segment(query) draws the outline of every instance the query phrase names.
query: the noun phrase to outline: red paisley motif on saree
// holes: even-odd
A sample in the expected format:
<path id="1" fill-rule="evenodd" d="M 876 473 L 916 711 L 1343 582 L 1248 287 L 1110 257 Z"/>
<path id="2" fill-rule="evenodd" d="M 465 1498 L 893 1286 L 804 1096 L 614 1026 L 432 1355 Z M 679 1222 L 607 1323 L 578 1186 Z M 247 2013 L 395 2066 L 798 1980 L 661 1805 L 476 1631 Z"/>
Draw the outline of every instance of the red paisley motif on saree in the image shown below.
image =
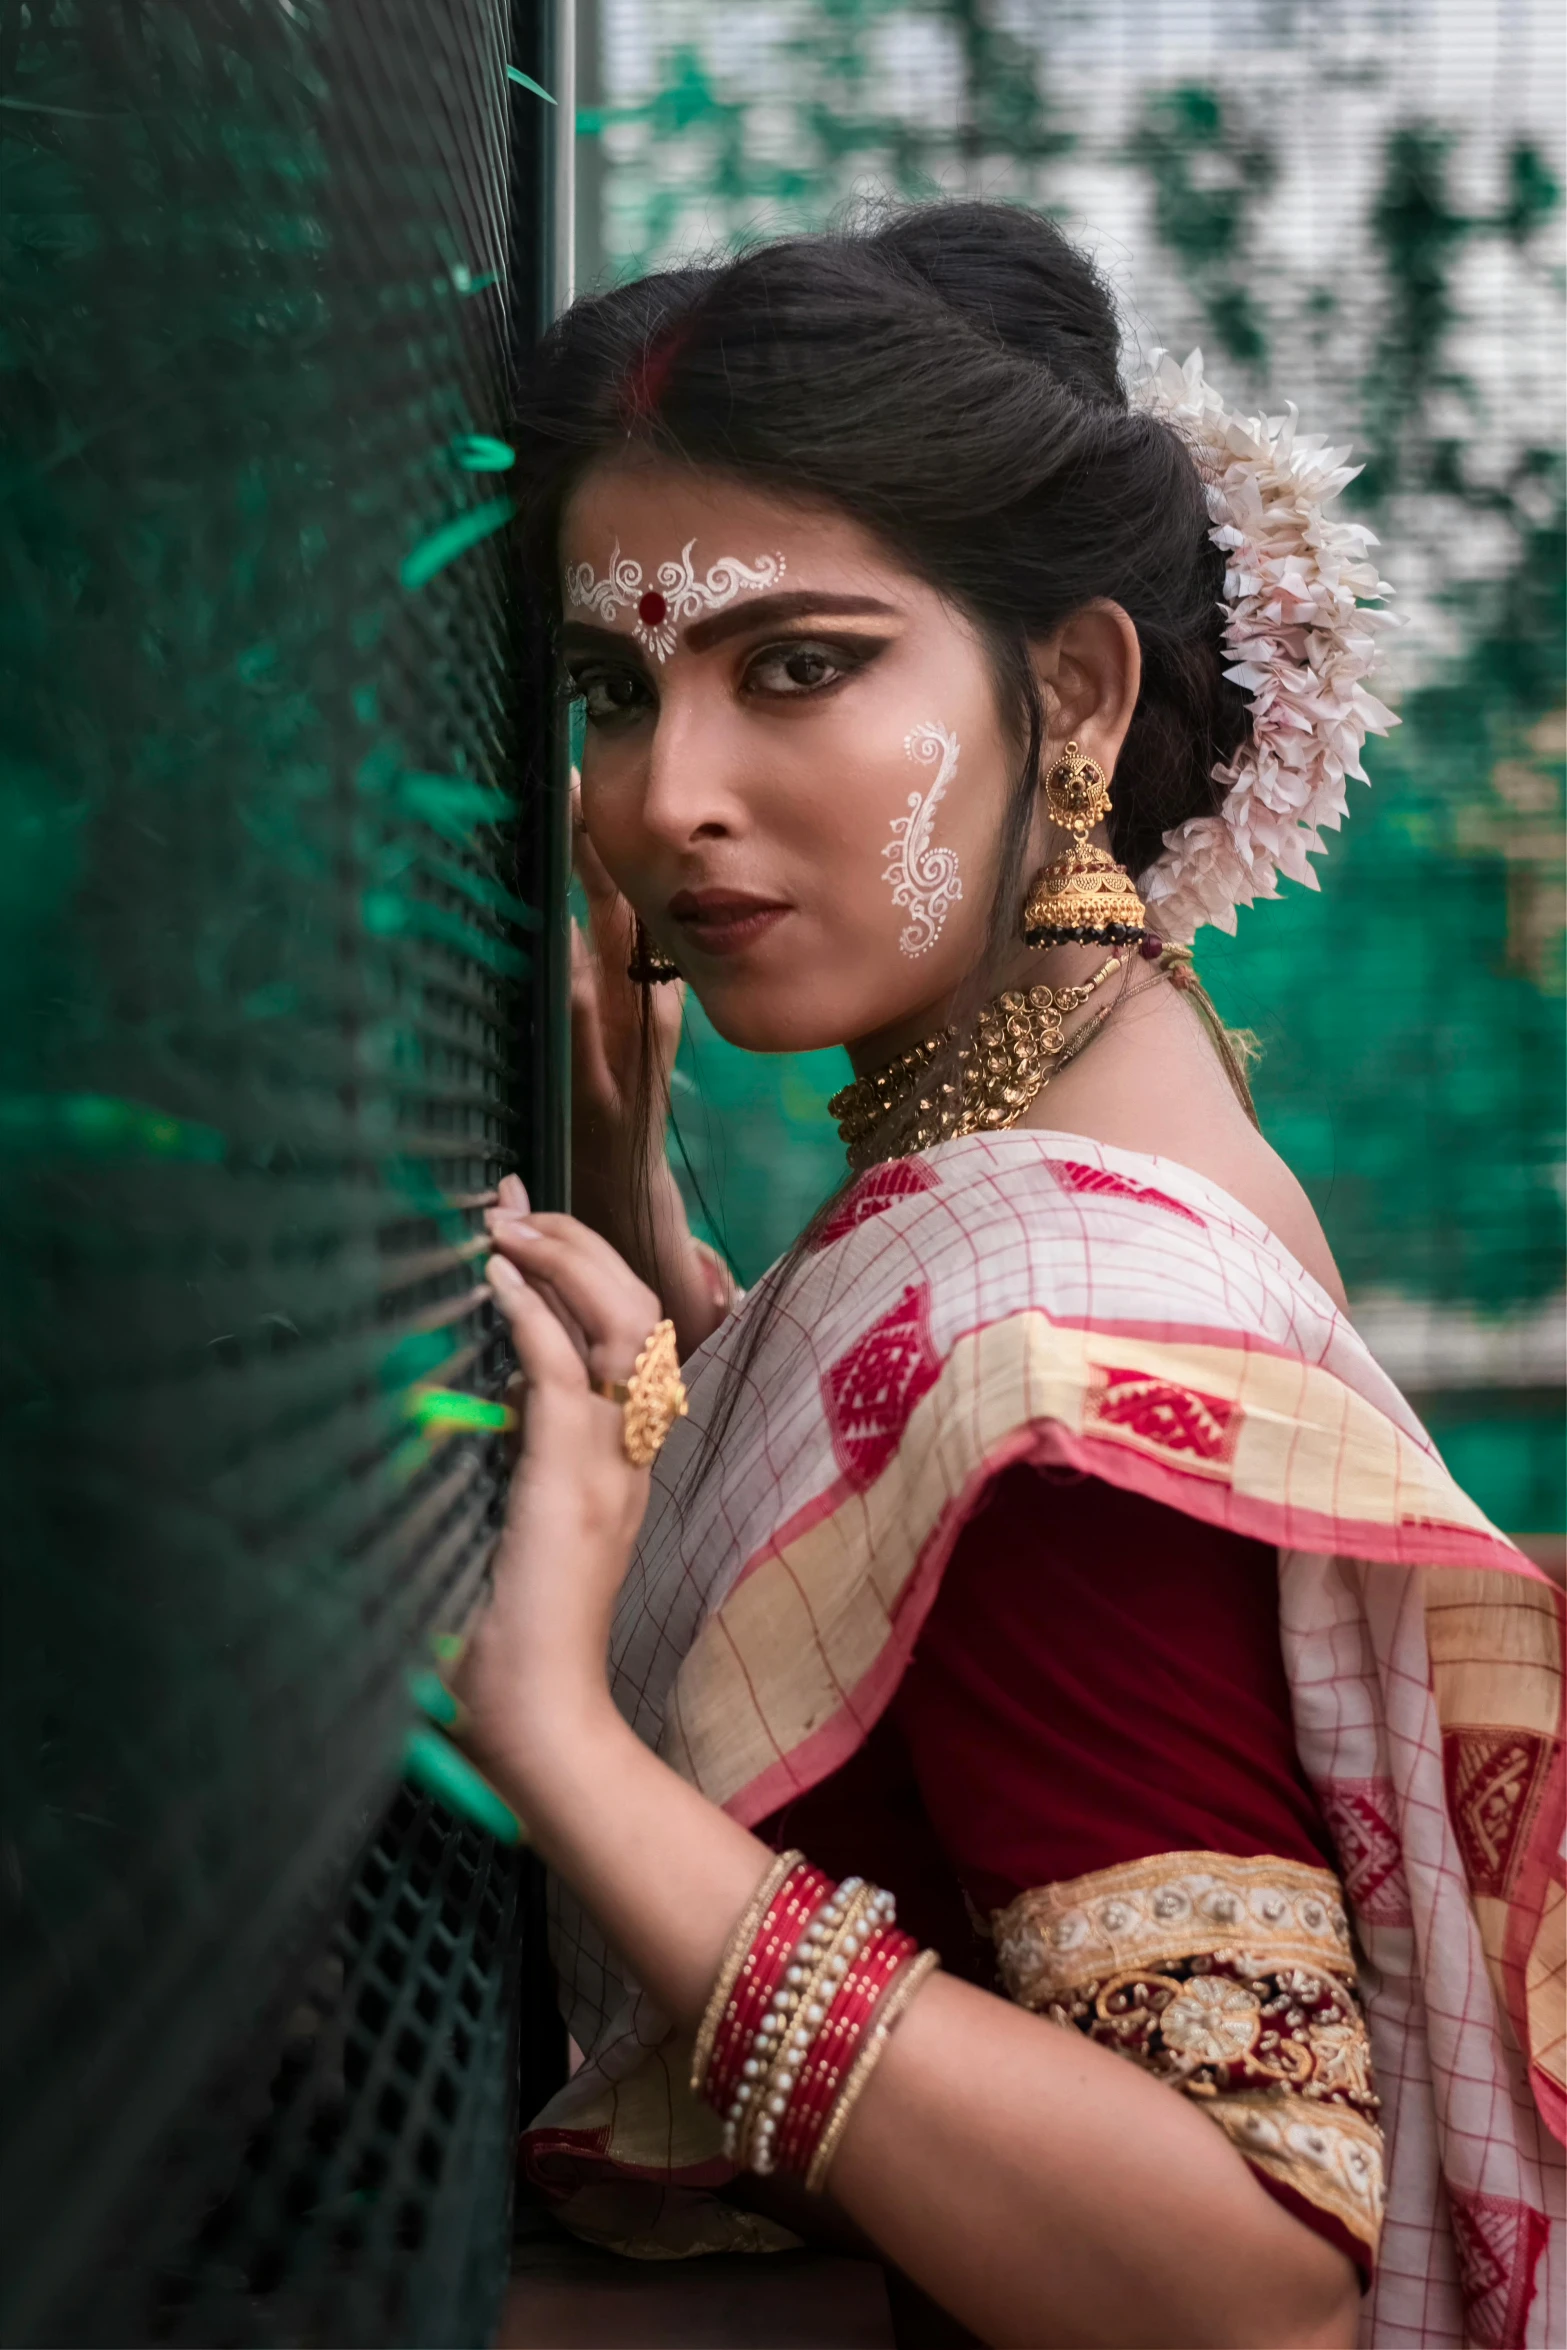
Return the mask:
<path id="1" fill-rule="evenodd" d="M 1471 1887 L 1475 1894 L 1506 1898 L 1543 1793 L 1554 1751 L 1553 1741 L 1526 1732 L 1460 1725 L 1446 1728 L 1443 1741 L 1444 1774 L 1454 1826 Z"/>
<path id="2" fill-rule="evenodd" d="M 1155 1207 L 1200 1226 L 1203 1221 L 1194 1210 L 1164 1191 L 1134 1182 L 1130 1178 L 1106 1168 L 1089 1166 L 1072 1160 L 1054 1159 L 1047 1163 L 1064 1188 L 1076 1192 L 1134 1201 L 1140 1205 Z"/>
<path id="3" fill-rule="evenodd" d="M 837 1458 L 851 1486 L 861 1491 L 873 1484 L 896 1451 L 911 1411 L 939 1377 L 940 1366 L 930 1336 L 928 1291 L 922 1286 L 909 1286 L 893 1308 L 872 1325 L 855 1345 L 828 1370 L 823 1381 L 823 1400 Z"/>
<path id="4" fill-rule="evenodd" d="M 901 1201 L 938 1188 L 938 1179 L 921 1158 L 911 1157 L 872 1168 L 848 1190 L 814 1236 L 809 1247 L 814 1254 L 833 1246 L 871 1218 L 881 1215 Z"/>
<path id="5" fill-rule="evenodd" d="M 1544 2215 L 1524 2202 L 1493 2194 L 1449 2192 L 1454 2238 L 1472 2340 L 1482 2350 L 1521 2350 L 1526 2338 L 1526 2322 L 1537 2291 L 1539 2262 L 1550 2232 Z"/>
<path id="6" fill-rule="evenodd" d="M 1370 1925 L 1407 1926 L 1411 1921 L 1410 1899 L 1396 1827 L 1396 1794 L 1390 1781 L 1383 1779 L 1336 1780 L 1322 1796 L 1323 1813 L 1333 1834 L 1349 1901 L 1357 1916 Z"/>
<path id="7" fill-rule="evenodd" d="M 1107 1367 L 1098 1376 L 1085 1413 L 1085 1424 L 1103 1431 L 1118 1430 L 1160 1453 L 1178 1456 L 1192 1462 L 1223 1464 L 1231 1458 L 1238 1429 L 1238 1408 L 1232 1401 L 1130 1369 Z"/>

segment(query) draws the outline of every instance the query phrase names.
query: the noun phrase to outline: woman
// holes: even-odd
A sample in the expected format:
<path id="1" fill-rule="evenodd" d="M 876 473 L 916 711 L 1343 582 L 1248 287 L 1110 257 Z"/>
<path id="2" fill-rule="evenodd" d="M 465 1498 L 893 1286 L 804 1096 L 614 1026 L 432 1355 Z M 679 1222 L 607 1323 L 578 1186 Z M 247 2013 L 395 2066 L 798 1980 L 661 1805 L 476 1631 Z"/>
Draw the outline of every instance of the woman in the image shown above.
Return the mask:
<path id="1" fill-rule="evenodd" d="M 653 279 L 578 305 L 550 335 L 518 426 L 533 578 L 587 717 L 581 804 L 595 946 L 578 968 L 579 1222 L 501 1188 L 488 1273 L 527 1382 L 524 1440 L 489 1605 L 462 1667 L 471 1752 L 520 1812 L 558 1879 L 557 1955 L 585 2065 L 529 2134 L 529 2161 L 579 2231 L 644 2255 L 793 2243 L 829 2206 L 983 2342 L 1142 2343 L 1544 2342 L 1559 2289 L 1561 2043 L 1548 1956 L 1561 1700 L 1556 1598 L 1459 1492 L 1350 1329 L 1330 1252 L 1302 1191 L 1254 1127 L 1241 1074 L 1177 949 L 1306 864 L 1382 711 L 1360 684 L 1374 656 L 1367 536 L 1321 511 L 1349 475 L 1289 428 L 1230 419 L 1193 362 L 1129 405 L 1109 302 L 1089 266 L 1043 222 L 967 203 Z M 847 1044 L 857 1078 L 836 1105 L 857 1178 L 745 1302 L 691 1238 L 659 1146 L 679 975 L 727 1039 L 761 1052 Z"/>

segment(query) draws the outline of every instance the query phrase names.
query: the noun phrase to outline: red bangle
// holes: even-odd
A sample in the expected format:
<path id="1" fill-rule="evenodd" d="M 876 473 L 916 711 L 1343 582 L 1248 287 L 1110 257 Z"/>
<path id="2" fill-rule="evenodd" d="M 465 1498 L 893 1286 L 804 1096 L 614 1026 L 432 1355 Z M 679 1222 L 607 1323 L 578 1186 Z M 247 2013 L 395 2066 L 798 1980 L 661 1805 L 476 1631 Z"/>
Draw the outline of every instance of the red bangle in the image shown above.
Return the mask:
<path id="1" fill-rule="evenodd" d="M 781 1854 L 762 1879 L 733 1933 L 693 2042 L 691 2082 L 723 2116 L 723 2149 L 730 2159 L 764 2173 L 782 2169 L 818 2187 L 831 2165 L 849 2113 L 875 2066 L 892 2023 L 938 1961 L 893 1925 L 893 1898 L 854 1875 L 836 1886 L 794 1851 Z"/>
<path id="2" fill-rule="evenodd" d="M 775 1895 L 748 1950 L 718 2025 L 704 2084 L 704 2094 L 721 2113 L 729 2111 L 753 2043 L 808 1925 L 833 1892 L 831 1880 L 822 1872 L 804 1863 L 794 1869 Z"/>
<path id="3" fill-rule="evenodd" d="M 787 2119 L 801 2072 L 810 2062 L 810 2047 L 853 1960 L 893 1906 L 891 1897 L 854 1876 L 840 1884 L 809 1930 L 798 1965 L 788 1968 L 784 1990 L 775 1999 L 776 2017 L 767 2019 L 754 2049 L 757 2078 L 740 2089 L 737 2104 L 755 2106 L 743 2118 L 736 2112 L 735 2150 L 743 2148 L 748 2165 L 763 2174 L 777 2167 L 777 2138 Z"/>
<path id="4" fill-rule="evenodd" d="M 831 1891 L 831 1881 L 821 1872 L 802 1862 L 779 1889 L 751 1943 L 717 2029 L 705 2087 L 709 2099 L 723 2111 L 730 2105 L 750 2049 L 807 1927 Z"/>
<path id="5" fill-rule="evenodd" d="M 915 1939 L 895 1927 L 882 1927 L 873 1933 L 841 1981 L 811 2047 L 778 2133 L 776 2167 L 803 2178 L 808 2170 L 842 2084 L 886 1991 L 903 1968 L 919 1954 Z"/>

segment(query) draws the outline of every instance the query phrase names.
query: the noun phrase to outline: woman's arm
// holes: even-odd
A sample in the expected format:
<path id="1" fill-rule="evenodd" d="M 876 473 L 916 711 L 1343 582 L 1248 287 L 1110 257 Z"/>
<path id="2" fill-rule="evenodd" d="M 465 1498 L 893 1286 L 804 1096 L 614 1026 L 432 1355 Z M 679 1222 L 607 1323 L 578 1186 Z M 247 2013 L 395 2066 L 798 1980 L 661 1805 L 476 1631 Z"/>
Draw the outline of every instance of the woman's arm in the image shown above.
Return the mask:
<path id="1" fill-rule="evenodd" d="M 1350 2262 L 1271 2199 L 1224 2138 L 1189 2101 L 1112 2054 L 982 1992 L 938 1977 L 914 1999 L 854 2112 L 832 2171 L 831 2194 L 891 2259 L 988 2343 L 1344 2345 L 1354 2341 L 1358 2296 Z M 567 1879 L 660 2007 L 687 2030 L 698 2022 L 733 1926 L 772 1858 L 768 1849 L 647 1751 L 614 1709 L 604 1676 L 610 1614 L 646 1501 L 647 1477 L 623 1459 L 618 1409 L 591 1395 L 579 1350 L 531 1282 L 540 1282 L 574 1324 L 594 1377 L 624 1379 L 659 1305 L 598 1236 L 564 1218 L 499 1215 L 491 1277 L 530 1384 L 524 1448 L 497 1562 L 494 1600 L 464 1663 L 475 1756 L 521 1813 L 541 1854 Z"/>

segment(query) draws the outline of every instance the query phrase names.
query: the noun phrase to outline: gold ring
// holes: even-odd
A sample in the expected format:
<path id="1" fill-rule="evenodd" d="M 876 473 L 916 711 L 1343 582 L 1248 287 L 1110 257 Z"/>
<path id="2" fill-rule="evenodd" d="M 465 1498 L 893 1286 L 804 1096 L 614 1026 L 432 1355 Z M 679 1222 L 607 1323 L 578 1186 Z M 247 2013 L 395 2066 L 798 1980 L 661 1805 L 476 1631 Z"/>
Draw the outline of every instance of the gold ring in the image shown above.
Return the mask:
<path id="1" fill-rule="evenodd" d="M 590 1379 L 591 1392 L 623 1408 L 622 1441 L 626 1457 L 633 1467 L 646 1467 L 654 1460 L 677 1420 L 688 1413 L 687 1392 L 680 1372 L 673 1321 L 665 1319 L 654 1328 L 638 1355 L 629 1379 L 625 1383 Z"/>

